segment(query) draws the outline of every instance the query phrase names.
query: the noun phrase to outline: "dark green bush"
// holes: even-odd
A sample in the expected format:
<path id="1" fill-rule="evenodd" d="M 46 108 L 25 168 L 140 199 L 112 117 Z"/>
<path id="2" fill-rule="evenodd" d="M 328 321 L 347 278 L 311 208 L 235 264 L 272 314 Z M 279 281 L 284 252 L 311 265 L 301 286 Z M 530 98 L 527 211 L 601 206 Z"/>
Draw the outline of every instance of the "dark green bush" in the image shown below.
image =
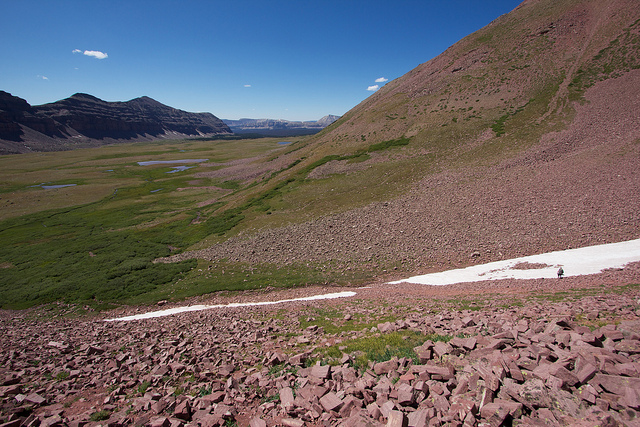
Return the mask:
<path id="1" fill-rule="evenodd" d="M 385 141 L 375 144 L 370 145 L 366 151 L 368 152 L 372 152 L 385 150 L 393 147 L 409 145 L 410 139 L 402 137 L 397 139 Z"/>

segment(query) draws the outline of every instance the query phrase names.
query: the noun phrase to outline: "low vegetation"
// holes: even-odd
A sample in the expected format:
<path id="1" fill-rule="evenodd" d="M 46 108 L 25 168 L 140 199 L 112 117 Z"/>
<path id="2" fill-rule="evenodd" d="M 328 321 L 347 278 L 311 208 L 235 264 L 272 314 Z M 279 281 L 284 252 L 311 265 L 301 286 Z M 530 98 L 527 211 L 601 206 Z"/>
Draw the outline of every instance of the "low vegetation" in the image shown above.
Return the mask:
<path id="1" fill-rule="evenodd" d="M 640 35 L 638 31 L 640 28 L 640 20 L 636 20 L 630 27 L 624 29 L 621 35 L 612 41 L 607 47 L 603 49 L 594 57 L 592 62 L 581 67 L 577 72 L 570 84 L 571 94 L 571 99 L 576 100 L 581 99 L 584 90 L 605 79 L 618 77 L 625 72 L 640 68 Z"/>
<path id="2" fill-rule="evenodd" d="M 428 340 L 434 341 L 448 341 L 454 337 L 433 334 L 427 335 L 413 331 L 407 330 L 382 334 L 379 333 L 364 337 L 346 340 L 337 345 L 331 346 L 324 350 L 324 357 L 338 361 L 344 353 L 357 355 L 353 363 L 354 367 L 362 371 L 368 369 L 370 362 L 375 363 L 390 360 L 395 357 L 400 358 L 404 357 L 412 360 L 414 364 L 420 364 L 414 348 L 421 345 Z"/>
<path id="3" fill-rule="evenodd" d="M 118 304 L 147 304 L 162 299 L 178 299 L 224 290 L 228 291 L 275 287 L 290 287 L 316 284 L 358 282 L 367 277 L 367 272 L 356 269 L 337 273 L 331 265 L 302 263 L 249 265 L 223 260 L 212 262 L 189 260 L 177 263 L 159 263 L 154 260 L 183 251 L 202 241 L 224 235 L 251 216 L 273 212 L 272 203 L 282 208 L 281 199 L 287 188 L 305 183 L 307 172 L 333 159 L 358 159 L 372 152 L 409 144 L 407 139 L 388 141 L 349 156 L 328 156 L 298 171 L 294 177 L 278 182 L 235 207 L 228 208 L 224 202 L 206 202 L 212 197 L 223 198 L 255 185 L 255 181 L 225 181 L 193 175 L 197 172 L 219 169 L 222 162 L 262 154 L 275 149 L 293 151 L 300 149 L 294 145 L 281 149 L 276 140 L 256 139 L 237 141 L 203 141 L 133 144 L 65 152 L 15 156 L 0 159 L 8 167 L 0 176 L 0 226 L 0 307 L 20 309 L 59 300 L 101 309 Z M 177 158 L 208 158 L 210 162 L 182 172 L 169 174 L 172 165 L 138 166 L 137 161 L 170 160 Z M 46 190 L 32 185 L 43 181 L 54 184 L 76 184 L 76 186 Z M 283 170 L 295 167 L 300 161 L 295 161 Z"/>
<path id="4" fill-rule="evenodd" d="M 290 274 L 294 267 L 285 274 L 277 274 L 277 269 L 256 267 L 250 276 L 239 281 L 229 280 L 242 266 L 228 265 L 226 275 L 204 278 L 197 274 L 183 282 L 197 265 L 196 259 L 172 264 L 154 263 L 155 259 L 180 251 L 210 235 L 224 234 L 243 219 L 242 210 L 261 202 L 257 199 L 243 208 L 217 212 L 223 203 L 212 203 L 199 208 L 195 202 L 226 193 L 223 187 L 239 186 L 201 178 L 194 181 L 191 170 L 173 174 L 168 166 L 138 166 L 136 162 L 143 160 L 162 160 L 170 156 L 186 158 L 185 151 L 212 159 L 228 160 L 275 149 L 275 141 L 243 141 L 244 151 L 226 141 L 214 144 L 202 142 L 157 144 L 140 144 L 25 156 L 10 156 L 11 164 L 0 177 L 0 238 L 0 308 L 23 308 L 59 300 L 103 308 L 103 303 L 150 303 L 158 296 L 185 296 L 225 289 L 241 289 L 309 282 L 303 278 L 315 278 L 312 268 L 301 274 Z M 32 182 L 42 182 L 37 175 L 55 184 L 71 182 L 77 186 L 48 190 L 32 186 Z M 31 213 L 15 216 L 16 204 Z M 191 283 L 190 291 L 175 285 Z M 50 204 L 63 206 L 52 209 L 42 209 Z M 100 190 L 109 186 L 107 195 Z M 8 158 L 3 158 L 1 162 L 8 165 Z"/>
<path id="5" fill-rule="evenodd" d="M 111 412 L 106 410 L 103 410 L 92 413 L 90 417 L 90 420 L 96 422 L 107 420 L 111 416 Z"/>

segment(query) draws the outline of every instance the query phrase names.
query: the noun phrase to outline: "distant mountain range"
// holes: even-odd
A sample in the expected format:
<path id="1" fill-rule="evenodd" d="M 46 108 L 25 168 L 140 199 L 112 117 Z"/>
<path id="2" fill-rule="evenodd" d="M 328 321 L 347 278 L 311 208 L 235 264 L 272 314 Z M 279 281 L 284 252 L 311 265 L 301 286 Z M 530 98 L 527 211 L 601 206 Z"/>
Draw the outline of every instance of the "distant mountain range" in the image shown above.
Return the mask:
<path id="1" fill-rule="evenodd" d="M 327 115 L 316 121 L 290 121 L 279 119 L 258 119 L 242 118 L 238 120 L 222 119 L 234 133 L 256 133 L 277 136 L 284 136 L 296 134 L 311 134 L 316 133 L 334 122 L 340 118 L 340 116 L 331 115 Z"/>
<path id="2" fill-rule="evenodd" d="M 191 113 L 167 106 L 146 96 L 123 102 L 108 102 L 87 94 L 79 93 L 57 102 L 36 106 L 29 105 L 27 101 L 0 90 L 0 154 L 22 153 L 33 151 L 54 151 L 93 146 L 116 142 L 197 137 L 205 137 L 232 133 L 231 129 L 221 120 L 210 113 Z"/>

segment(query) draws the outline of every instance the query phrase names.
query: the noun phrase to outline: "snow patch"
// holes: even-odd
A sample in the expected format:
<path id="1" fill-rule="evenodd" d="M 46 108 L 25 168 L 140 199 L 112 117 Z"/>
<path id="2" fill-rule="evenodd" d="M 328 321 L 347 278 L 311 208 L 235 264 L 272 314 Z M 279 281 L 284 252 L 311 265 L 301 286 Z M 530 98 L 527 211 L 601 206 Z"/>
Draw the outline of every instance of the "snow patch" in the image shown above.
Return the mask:
<path id="1" fill-rule="evenodd" d="M 555 278 L 560 267 L 564 269 L 564 276 L 575 276 L 597 274 L 607 269 L 622 268 L 632 262 L 640 261 L 640 239 L 630 241 L 565 250 L 489 263 L 481 265 L 412 277 L 388 283 L 395 284 L 404 282 L 437 286 L 468 282 L 507 279 L 528 279 Z M 533 263 L 535 268 L 524 268 L 522 267 Z M 541 264 L 548 267 L 540 268 Z"/>
<path id="2" fill-rule="evenodd" d="M 347 291 L 342 292 L 317 295 L 313 296 L 275 301 L 236 303 L 212 305 L 197 305 L 173 308 L 136 315 L 122 317 L 120 318 L 107 319 L 104 321 L 126 321 L 139 320 L 162 317 L 187 312 L 198 311 L 219 308 L 231 308 L 242 307 L 261 306 L 278 304 L 287 302 L 306 301 L 313 301 L 318 300 L 342 298 L 355 296 L 357 292 Z"/>

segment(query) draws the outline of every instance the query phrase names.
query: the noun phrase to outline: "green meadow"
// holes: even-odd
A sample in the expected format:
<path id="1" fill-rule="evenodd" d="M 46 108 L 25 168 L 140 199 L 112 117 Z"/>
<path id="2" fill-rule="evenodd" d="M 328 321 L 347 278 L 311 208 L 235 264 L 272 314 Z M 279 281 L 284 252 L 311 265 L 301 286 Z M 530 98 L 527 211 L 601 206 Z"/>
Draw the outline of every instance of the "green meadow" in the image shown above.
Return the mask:
<path id="1" fill-rule="evenodd" d="M 220 290 L 237 290 L 270 286 L 290 286 L 327 280 L 315 267 L 293 265 L 286 271 L 267 265 L 249 266 L 219 261 L 212 263 L 194 259 L 172 264 L 154 263 L 154 259 L 180 252 L 208 237 L 223 235 L 243 219 L 242 210 L 222 210 L 225 197 L 249 184 L 224 178 L 210 178 L 199 174 L 226 168 L 225 163 L 283 150 L 276 139 L 262 139 L 205 141 L 174 141 L 112 145 L 103 147 L 70 151 L 4 156 L 0 158 L 0 308 L 20 309 L 60 300 L 101 308 L 117 304 L 148 303 L 165 298 L 178 299 Z M 181 159 L 209 159 L 184 171 L 174 172 L 171 164 L 140 166 L 137 162 Z M 48 189 L 44 186 L 70 186 Z"/>

